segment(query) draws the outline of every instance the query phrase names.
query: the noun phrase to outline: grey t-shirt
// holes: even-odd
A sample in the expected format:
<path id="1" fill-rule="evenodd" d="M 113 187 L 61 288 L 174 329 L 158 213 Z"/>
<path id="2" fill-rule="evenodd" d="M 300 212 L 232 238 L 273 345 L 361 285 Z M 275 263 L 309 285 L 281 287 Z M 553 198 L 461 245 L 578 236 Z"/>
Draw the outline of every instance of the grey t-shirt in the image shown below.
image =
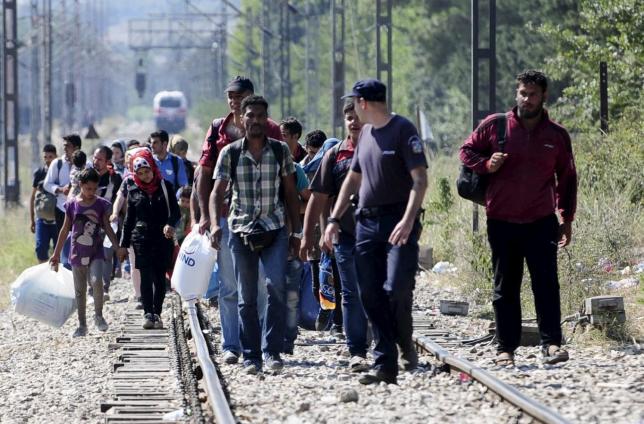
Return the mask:
<path id="1" fill-rule="evenodd" d="M 351 166 L 352 170 L 362 174 L 362 181 L 359 193 L 359 207 L 374 207 L 407 202 L 413 182 L 409 171 L 420 166 L 427 168 L 427 164 L 422 142 L 414 125 L 407 119 L 401 116 L 394 115 L 386 126 L 376 129 L 371 125 L 364 125 L 361 132 L 357 148 Z"/>

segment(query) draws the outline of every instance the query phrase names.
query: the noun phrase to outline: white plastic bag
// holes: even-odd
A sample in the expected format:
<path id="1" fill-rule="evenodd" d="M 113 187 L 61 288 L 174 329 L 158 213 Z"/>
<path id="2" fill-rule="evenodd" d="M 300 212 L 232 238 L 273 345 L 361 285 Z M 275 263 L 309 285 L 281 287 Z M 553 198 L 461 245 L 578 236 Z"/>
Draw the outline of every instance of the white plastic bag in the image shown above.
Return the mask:
<path id="1" fill-rule="evenodd" d="M 11 300 L 16 313 L 33 318 L 48 325 L 58 328 L 63 325 L 76 309 L 75 293 L 72 273 L 61 265 L 58 272 L 54 272 L 48 263 L 44 263 L 29 268 L 22 272 L 11 286 Z"/>
<path id="2" fill-rule="evenodd" d="M 171 280 L 171 285 L 181 296 L 184 300 L 188 300 L 202 298 L 207 290 L 212 272 L 217 258 L 217 253 L 211 246 L 210 240 L 207 234 L 201 234 L 197 231 L 192 231 L 185 238 L 180 248 L 176 261 Z"/>
<path id="3" fill-rule="evenodd" d="M 105 234 L 104 238 L 103 247 L 107 248 L 111 248 L 112 247 L 112 243 L 108 236 Z M 110 225 L 114 233 L 116 234 L 118 230 L 118 222 L 111 222 Z"/>

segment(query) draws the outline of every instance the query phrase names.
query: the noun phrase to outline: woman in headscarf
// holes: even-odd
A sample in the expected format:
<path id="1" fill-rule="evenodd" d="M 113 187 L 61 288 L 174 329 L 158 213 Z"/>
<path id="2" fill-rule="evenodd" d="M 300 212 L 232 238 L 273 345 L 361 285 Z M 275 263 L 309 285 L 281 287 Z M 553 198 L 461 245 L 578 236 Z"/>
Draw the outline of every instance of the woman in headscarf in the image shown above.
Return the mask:
<path id="1" fill-rule="evenodd" d="M 112 156 L 112 164 L 114 169 L 117 173 L 123 177 L 125 172 L 126 166 L 125 161 L 126 145 L 125 141 L 121 139 L 117 139 L 111 144 Z"/>
<path id="2" fill-rule="evenodd" d="M 172 185 L 163 179 L 150 150 L 142 148 L 132 153 L 130 159 L 133 184 L 128 184 L 127 208 L 121 243 L 124 248 L 132 245 L 135 256 L 135 265 L 141 275 L 141 294 L 144 312 L 143 329 L 164 328 L 160 317 L 165 296 L 165 273 L 171 264 L 173 246 L 174 228 L 179 218 L 179 208 L 172 192 Z"/>

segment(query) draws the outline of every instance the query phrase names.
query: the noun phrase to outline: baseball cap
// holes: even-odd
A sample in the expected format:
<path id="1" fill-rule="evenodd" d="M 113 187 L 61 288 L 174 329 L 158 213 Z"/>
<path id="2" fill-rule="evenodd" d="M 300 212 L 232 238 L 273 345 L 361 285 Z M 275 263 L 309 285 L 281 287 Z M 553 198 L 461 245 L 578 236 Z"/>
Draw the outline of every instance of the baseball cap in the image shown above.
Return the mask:
<path id="1" fill-rule="evenodd" d="M 355 82 L 351 92 L 343 96 L 342 99 L 353 97 L 361 97 L 368 101 L 373 101 L 382 102 L 386 101 L 386 87 L 383 83 L 376 79 L 366 79 Z"/>
<path id="2" fill-rule="evenodd" d="M 228 85 L 224 91 L 227 92 L 239 92 L 250 91 L 254 93 L 254 86 L 250 79 L 244 76 L 235 76 L 228 84 Z"/>

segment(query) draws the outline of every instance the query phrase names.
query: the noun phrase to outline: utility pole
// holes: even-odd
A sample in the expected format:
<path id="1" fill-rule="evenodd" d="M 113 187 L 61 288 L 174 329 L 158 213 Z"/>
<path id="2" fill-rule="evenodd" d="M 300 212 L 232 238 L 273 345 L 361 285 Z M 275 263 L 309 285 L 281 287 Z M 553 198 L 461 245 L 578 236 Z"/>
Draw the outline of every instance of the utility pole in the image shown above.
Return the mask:
<path id="1" fill-rule="evenodd" d="M 70 80 L 73 84 L 74 100 L 74 105 L 70 108 L 71 112 L 71 125 L 73 128 L 75 121 L 77 124 L 80 120 L 80 116 L 76 112 L 76 104 L 80 105 L 79 110 L 84 110 L 83 97 L 82 87 L 83 71 L 82 54 L 80 40 L 81 33 L 80 12 L 80 0 L 73 0 L 73 24 L 72 53 L 72 65 L 69 72 Z"/>
<path id="2" fill-rule="evenodd" d="M 30 41 L 31 55 L 30 72 L 31 84 L 30 131 L 30 138 L 32 150 L 31 157 L 32 167 L 36 168 L 40 161 L 40 152 L 41 146 L 39 141 L 40 119 L 40 76 L 39 53 L 39 33 L 40 19 L 38 13 L 38 6 L 39 0 L 30 0 L 30 7 L 31 36 Z"/>
<path id="3" fill-rule="evenodd" d="M 389 110 L 392 111 L 392 28 L 392 0 L 377 0 L 376 7 L 376 72 L 378 80 L 383 81 L 383 74 L 386 74 L 387 96 L 387 105 Z M 386 52 L 383 56 L 383 38 L 385 42 L 384 50 Z"/>
<path id="4" fill-rule="evenodd" d="M 42 64 L 41 65 L 41 102 L 42 108 L 41 121 L 41 125 L 43 133 L 43 140 L 45 144 L 51 143 L 52 125 L 52 21 L 52 17 L 51 0 L 43 0 L 43 15 L 42 26 L 41 49 Z"/>
<path id="5" fill-rule="evenodd" d="M 331 0 L 332 36 L 332 113 L 331 121 L 333 136 L 340 139 L 344 138 L 344 130 L 342 108 L 343 110 L 343 100 L 340 98 L 344 95 L 345 85 L 345 54 L 344 50 L 345 30 L 345 0 Z"/>
<path id="6" fill-rule="evenodd" d="M 280 101 L 281 116 L 285 117 L 291 114 L 290 60 L 290 24 L 288 0 L 281 0 L 280 5 L 280 38 L 279 42 L 280 48 Z"/>
<path id="7" fill-rule="evenodd" d="M 472 45 L 471 76 L 471 88 L 472 128 L 475 129 L 478 125 L 479 121 L 495 111 L 496 83 L 496 0 L 488 0 L 489 23 L 488 44 L 487 48 L 481 47 L 479 29 L 480 10 L 479 0 L 471 0 L 471 9 L 472 13 L 471 26 Z M 488 100 L 487 108 L 480 109 L 479 98 L 481 89 L 480 82 L 480 72 L 481 64 L 487 60 L 488 68 Z M 479 212 L 478 205 L 473 202 L 473 221 L 472 226 L 473 232 L 478 232 L 479 228 Z"/>
<path id="8" fill-rule="evenodd" d="M 264 93 L 264 96 L 271 105 L 275 98 L 275 90 L 273 84 L 272 71 L 273 73 L 273 64 L 271 47 L 271 39 L 273 35 L 271 31 L 272 13 L 273 6 L 270 0 L 262 0 L 262 72 L 262 84 Z"/>
<path id="9" fill-rule="evenodd" d="M 217 65 L 216 74 L 217 72 L 216 79 L 217 83 L 216 90 L 216 96 L 221 97 L 223 96 L 223 92 L 226 86 L 228 80 L 227 49 L 227 25 L 228 15 L 224 11 L 220 16 L 219 28 L 216 37 L 218 45 L 216 53 L 216 67 Z"/>
<path id="10" fill-rule="evenodd" d="M 305 37 L 305 63 L 306 103 L 306 127 L 311 129 L 318 128 L 318 109 L 319 89 L 318 66 L 319 50 L 318 35 L 317 30 L 320 26 L 319 21 L 319 16 L 315 10 L 314 5 L 314 0 L 308 0 L 306 4 L 306 17 L 307 23 Z"/>
<path id="11" fill-rule="evenodd" d="M 601 131 L 605 134 L 607 134 L 609 130 L 608 119 L 608 79 L 607 62 L 601 60 L 600 65 L 600 125 Z"/>
<path id="12" fill-rule="evenodd" d="M 17 0 L 3 0 L 3 80 L 2 89 L 4 128 L 3 134 L 4 150 L 4 191 L 5 203 L 19 203 L 20 193 L 18 143 L 18 53 L 17 24 Z"/>

